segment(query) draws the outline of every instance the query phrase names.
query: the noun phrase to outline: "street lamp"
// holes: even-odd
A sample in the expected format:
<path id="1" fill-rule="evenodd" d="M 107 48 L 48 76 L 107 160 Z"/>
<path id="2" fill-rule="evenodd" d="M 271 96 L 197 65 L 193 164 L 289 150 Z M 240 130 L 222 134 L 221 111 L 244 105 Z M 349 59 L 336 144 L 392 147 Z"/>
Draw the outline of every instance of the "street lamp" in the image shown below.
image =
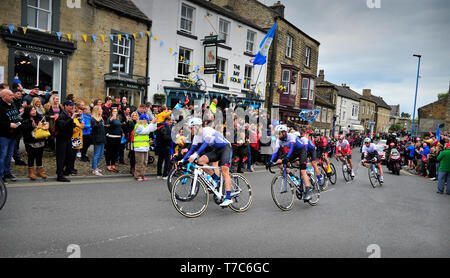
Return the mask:
<path id="1" fill-rule="evenodd" d="M 417 97 L 418 85 L 420 69 L 420 63 L 422 55 L 416 54 L 412 55 L 415 57 L 418 57 L 418 69 L 416 83 L 415 97 L 414 104 L 413 116 L 412 120 L 411 137 L 413 137 L 414 131 L 415 118 L 416 104 Z"/>

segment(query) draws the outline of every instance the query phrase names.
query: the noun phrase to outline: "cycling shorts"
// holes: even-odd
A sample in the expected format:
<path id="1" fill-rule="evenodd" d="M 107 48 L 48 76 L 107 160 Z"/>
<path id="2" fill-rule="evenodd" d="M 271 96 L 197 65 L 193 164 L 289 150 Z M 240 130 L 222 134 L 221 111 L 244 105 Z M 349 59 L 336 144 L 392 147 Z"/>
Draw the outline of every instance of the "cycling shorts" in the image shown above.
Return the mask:
<path id="1" fill-rule="evenodd" d="M 307 169 L 307 165 L 308 153 L 305 148 L 306 147 L 302 148 L 293 152 L 290 160 L 292 161 L 298 158 L 299 158 L 300 166 L 300 170 L 305 170 Z M 314 152 L 315 154 L 315 151 Z"/>
<path id="2" fill-rule="evenodd" d="M 307 157 L 312 161 L 316 161 L 317 159 L 317 154 L 316 149 L 308 149 L 307 153 Z"/>
<path id="3" fill-rule="evenodd" d="M 378 152 L 373 152 L 375 153 L 368 153 L 366 157 L 365 157 L 363 153 L 363 157 L 364 159 L 364 156 L 367 161 L 371 161 L 375 158 L 377 159 L 377 163 L 381 163 L 381 160 L 379 155 Z"/>
<path id="4" fill-rule="evenodd" d="M 205 156 L 207 156 L 210 163 L 213 162 L 219 162 L 219 166 L 224 166 L 231 167 L 231 165 L 232 157 L 233 153 L 231 145 L 227 145 L 223 147 L 222 148 L 213 150 L 205 154 Z"/>

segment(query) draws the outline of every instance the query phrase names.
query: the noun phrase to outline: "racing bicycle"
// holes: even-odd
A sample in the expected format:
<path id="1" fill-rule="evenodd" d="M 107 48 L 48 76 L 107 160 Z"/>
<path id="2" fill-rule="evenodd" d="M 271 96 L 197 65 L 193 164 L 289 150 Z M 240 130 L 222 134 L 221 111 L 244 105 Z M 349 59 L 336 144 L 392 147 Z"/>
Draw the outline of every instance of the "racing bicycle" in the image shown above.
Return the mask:
<path id="1" fill-rule="evenodd" d="M 348 182 L 351 180 L 352 180 L 355 178 L 351 175 L 352 171 L 352 170 L 349 165 L 347 155 L 342 155 L 344 161 L 342 163 L 342 170 L 345 181 Z"/>
<path id="2" fill-rule="evenodd" d="M 271 186 L 271 191 L 272 197 L 277 207 L 284 211 L 290 211 L 294 206 L 294 195 L 300 200 L 302 200 L 305 193 L 306 189 L 299 175 L 293 175 L 291 176 L 287 174 L 287 168 L 294 169 L 300 169 L 300 166 L 294 166 L 294 163 L 291 163 L 289 167 L 286 163 L 282 163 L 272 164 L 267 166 L 267 168 L 272 174 L 276 174 L 272 181 Z M 320 195 L 320 190 L 315 176 L 313 170 L 312 172 L 308 171 L 307 173 L 310 180 L 311 185 L 313 188 L 312 199 L 303 202 L 308 202 L 310 206 L 315 206 L 319 203 Z M 283 170 L 277 174 L 273 172 L 271 168 L 279 165 L 283 165 Z"/>
<path id="3" fill-rule="evenodd" d="M 187 78 L 183 78 L 181 82 L 181 85 L 186 88 L 196 89 L 199 90 L 203 91 L 206 90 L 206 81 L 199 76 L 198 74 L 198 70 L 193 72 L 188 73 Z"/>
<path id="4" fill-rule="evenodd" d="M 378 163 L 376 158 L 371 159 L 373 160 L 367 161 L 365 162 L 370 164 L 369 165 L 368 170 L 369 180 L 373 188 L 376 188 L 376 186 L 382 187 L 382 183 L 380 180 L 380 175 L 379 171 L 377 167 L 377 163 Z"/>
<path id="5" fill-rule="evenodd" d="M 2 209 L 6 202 L 7 196 L 7 189 L 5 184 L 1 178 L 0 180 L 0 210 Z"/>
<path id="6" fill-rule="evenodd" d="M 202 166 L 195 164 L 187 164 L 191 172 L 180 176 L 172 182 L 172 189 L 171 196 L 172 202 L 177 211 L 184 216 L 190 218 L 200 217 L 206 210 L 209 203 L 209 196 L 212 195 L 216 204 L 219 205 L 223 202 L 226 196 L 224 189 L 224 181 L 221 173 L 219 184 L 216 184 L 211 177 L 202 169 L 220 170 L 220 167 L 208 166 Z M 228 207 L 237 212 L 244 212 L 248 210 L 252 202 L 253 195 L 251 186 L 247 179 L 242 175 L 237 173 L 230 173 L 232 184 L 232 188 L 231 197 L 233 201 Z"/>

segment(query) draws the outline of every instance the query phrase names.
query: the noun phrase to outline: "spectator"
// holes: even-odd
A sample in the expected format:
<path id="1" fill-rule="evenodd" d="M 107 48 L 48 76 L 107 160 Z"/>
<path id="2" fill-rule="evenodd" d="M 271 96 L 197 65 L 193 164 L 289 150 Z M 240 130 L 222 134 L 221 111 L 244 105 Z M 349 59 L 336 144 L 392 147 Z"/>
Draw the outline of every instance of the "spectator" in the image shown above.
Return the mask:
<path id="1" fill-rule="evenodd" d="M 16 177 L 11 173 L 11 167 L 10 169 L 11 160 L 15 147 L 16 143 L 16 139 L 19 133 L 19 126 L 21 125 L 19 111 L 13 103 L 14 96 L 13 92 L 8 89 L 4 89 L 0 91 L 0 161 L 0 178 L 6 183 L 7 183 L 6 179 L 10 179 L 12 181 L 17 181 Z"/>
<path id="2" fill-rule="evenodd" d="M 76 103 L 77 101 L 76 102 L 76 98 L 73 94 L 69 94 L 66 96 L 66 100 L 73 101 L 71 102 Z"/>
<path id="3" fill-rule="evenodd" d="M 122 97 L 122 99 L 120 105 L 120 112 L 123 119 L 125 116 L 125 112 L 128 107 L 129 110 L 131 115 L 131 108 L 128 104 L 127 102 L 127 98 L 126 97 Z"/>
<path id="4" fill-rule="evenodd" d="M 97 105 L 93 107 L 92 114 L 92 118 L 90 123 L 92 128 L 91 133 L 92 143 L 94 146 L 94 152 L 92 162 L 92 170 L 93 174 L 98 176 L 102 176 L 101 171 L 98 167 L 99 160 L 104 156 L 104 150 L 106 142 L 106 134 L 103 120 L 102 115 L 102 111 L 101 107 Z"/>
<path id="5" fill-rule="evenodd" d="M 145 104 L 141 104 L 138 109 L 137 111 L 139 118 L 142 114 L 143 115 L 147 113 L 147 106 Z"/>
<path id="6" fill-rule="evenodd" d="M 167 179 L 169 166 L 170 164 L 171 150 L 170 152 L 172 142 L 170 126 L 172 122 L 172 118 L 170 117 L 166 117 L 164 122 L 157 124 L 156 137 L 157 146 L 158 150 L 157 176 L 159 178 Z M 164 162 L 164 170 L 162 167 Z M 155 121 L 159 121 L 158 119 Z"/>
<path id="7" fill-rule="evenodd" d="M 92 132 L 91 123 L 92 118 L 91 114 L 91 110 L 90 106 L 86 106 L 82 112 L 81 117 L 82 122 L 84 123 L 83 134 L 83 147 L 81 151 L 81 161 L 85 162 L 89 162 L 90 161 L 87 155 L 87 152 L 92 143 L 91 130 Z"/>
<path id="8" fill-rule="evenodd" d="M 35 85 L 32 89 L 29 94 L 24 97 L 22 101 L 24 101 L 23 102 L 22 106 L 24 107 L 32 104 L 33 98 L 37 97 L 41 97 L 39 95 L 39 86 L 37 85 Z M 41 100 L 42 102 L 42 99 Z"/>
<path id="9" fill-rule="evenodd" d="M 136 164 L 134 148 L 133 144 L 134 140 L 134 129 L 136 125 L 139 118 L 137 111 L 134 111 L 131 116 L 131 120 L 128 120 L 125 126 L 125 130 L 124 130 L 127 141 L 129 148 L 129 152 L 128 157 L 130 161 L 130 172 L 134 177 L 135 175 L 135 164 Z"/>
<path id="10" fill-rule="evenodd" d="M 21 157 L 20 152 L 20 143 L 22 135 L 22 129 L 19 129 L 18 133 L 16 137 L 16 142 L 13 154 L 13 158 L 15 162 L 15 165 L 21 166 L 25 166 L 27 165 L 23 160 Z M 22 93 L 20 89 L 16 87 L 16 91 L 14 94 L 13 102 L 16 107 L 16 109 L 18 109 L 20 114 L 22 114 L 24 110 L 24 106 L 23 108 L 21 104 L 22 102 Z"/>
<path id="11" fill-rule="evenodd" d="M 105 156 L 106 160 L 107 170 L 113 172 L 120 172 L 116 167 L 116 163 L 121 141 L 123 135 L 122 126 L 118 112 L 117 108 L 111 108 L 111 116 L 107 120 L 105 125 L 106 129 L 106 152 Z"/>
<path id="12" fill-rule="evenodd" d="M 414 145 L 409 142 L 407 143 L 408 163 L 408 167 L 410 170 L 414 169 L 414 165 L 415 149 Z"/>
<path id="13" fill-rule="evenodd" d="M 108 118 L 109 118 L 111 114 L 112 100 L 110 97 L 106 97 L 105 99 L 105 103 L 102 106 L 103 113 L 102 114 L 103 120 L 106 122 Z"/>
<path id="14" fill-rule="evenodd" d="M 440 153 L 436 160 L 440 162 L 440 165 L 438 175 L 438 189 L 437 193 L 439 194 L 443 194 L 444 193 L 445 185 L 446 183 L 446 194 L 450 196 L 450 143 L 446 143 L 446 149 Z"/>
<path id="15" fill-rule="evenodd" d="M 210 111 L 214 114 L 216 114 L 218 101 L 217 99 L 213 99 L 213 100 L 210 105 L 209 108 Z"/>
<path id="16" fill-rule="evenodd" d="M 31 107 L 32 106 L 35 108 L 36 112 L 41 118 L 45 116 L 46 113 L 44 108 L 42 102 L 41 98 L 37 97 L 33 98 L 33 99 L 31 103 Z"/>
<path id="17" fill-rule="evenodd" d="M 48 120 L 50 127 L 50 131 L 55 130 L 54 125 L 56 120 L 59 116 L 59 115 L 64 109 L 64 108 L 59 102 L 59 96 L 57 95 L 52 95 L 50 98 L 48 103 L 44 105 L 45 110 L 46 112 L 46 116 Z M 53 132 L 50 137 L 49 137 L 47 141 L 49 147 L 52 152 L 55 152 L 55 135 Z"/>
<path id="18" fill-rule="evenodd" d="M 36 108 L 32 106 L 26 106 L 22 117 L 23 119 L 23 123 L 21 127 L 23 134 L 25 148 L 27 152 L 28 156 L 28 177 L 32 180 L 36 179 L 34 164 L 36 161 L 36 172 L 39 177 L 46 179 L 47 176 L 44 171 L 42 160 L 43 156 L 43 152 L 45 144 L 45 139 L 35 139 L 34 136 L 35 129 L 40 125 L 43 118 L 38 112 L 37 114 Z"/>
<path id="19" fill-rule="evenodd" d="M 145 177 L 145 170 L 147 166 L 148 161 L 149 141 L 149 136 L 150 132 L 154 132 L 157 127 L 156 123 L 157 119 L 155 117 L 151 123 L 152 124 L 148 124 L 149 119 L 147 115 L 146 114 L 139 116 L 139 120 L 134 129 L 134 136 L 133 141 L 134 153 L 136 160 L 135 168 L 135 172 L 134 176 L 136 180 L 141 181 L 145 181 L 149 180 Z"/>
<path id="20" fill-rule="evenodd" d="M 56 149 L 57 181 L 64 182 L 70 182 L 70 180 L 65 177 L 64 168 L 70 169 L 70 164 L 72 153 L 72 142 L 73 130 L 75 127 L 74 119 L 77 115 L 74 113 L 75 105 L 72 101 L 66 100 L 64 103 L 64 109 L 60 111 L 60 113 L 55 122 Z"/>

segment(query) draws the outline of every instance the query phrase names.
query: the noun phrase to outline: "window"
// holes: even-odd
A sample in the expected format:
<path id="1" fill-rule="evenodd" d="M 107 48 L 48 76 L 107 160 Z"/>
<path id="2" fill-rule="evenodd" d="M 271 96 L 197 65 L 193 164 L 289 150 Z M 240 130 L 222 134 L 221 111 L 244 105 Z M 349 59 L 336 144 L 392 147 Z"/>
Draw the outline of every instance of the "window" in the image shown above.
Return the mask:
<path id="1" fill-rule="evenodd" d="M 286 56 L 290 58 L 292 57 L 293 38 L 291 37 L 293 36 L 287 35 L 286 50 Z"/>
<path id="2" fill-rule="evenodd" d="M 253 66 L 247 65 L 245 65 L 244 79 L 246 80 L 246 83 L 244 83 L 244 88 L 246 89 L 250 89 L 251 87 L 252 76 L 253 70 Z"/>
<path id="3" fill-rule="evenodd" d="M 309 94 L 309 100 L 313 100 L 313 96 L 314 88 L 315 81 L 314 79 L 310 79 L 310 83 Z"/>
<path id="4" fill-rule="evenodd" d="M 303 77 L 302 82 L 301 99 L 308 99 L 309 91 L 309 78 L 304 78 Z"/>
<path id="5" fill-rule="evenodd" d="M 18 74 L 18 76 L 22 83 L 23 89 L 32 89 L 35 84 L 39 86 L 40 91 L 44 91 L 48 86 L 50 90 L 61 92 L 61 86 L 62 59 L 58 57 L 40 54 L 36 53 L 24 52 L 18 50 L 14 52 L 14 75 Z"/>
<path id="6" fill-rule="evenodd" d="M 332 109 L 327 109 L 328 112 L 327 123 L 332 123 L 332 119 L 333 117 L 332 113 Z"/>
<path id="7" fill-rule="evenodd" d="M 252 53 L 254 50 L 254 45 L 256 36 L 256 32 L 254 32 L 250 30 L 248 30 L 247 34 L 246 51 Z"/>
<path id="8" fill-rule="evenodd" d="M 230 22 L 228 22 L 222 19 L 220 19 L 219 22 L 219 40 L 225 40 L 225 44 L 229 43 L 228 42 L 230 26 Z"/>
<path id="9" fill-rule="evenodd" d="M 305 65 L 306 67 L 310 67 L 311 52 L 311 48 L 310 47 L 306 47 L 305 54 Z"/>
<path id="10" fill-rule="evenodd" d="M 226 68 L 227 60 L 220 58 L 218 58 L 218 73 L 217 73 L 215 82 L 218 84 L 223 84 L 224 86 L 225 82 Z"/>
<path id="11" fill-rule="evenodd" d="M 283 70 L 282 75 L 282 80 L 281 85 L 286 88 L 284 92 L 284 94 L 289 94 L 290 88 L 290 78 L 291 72 L 288 70 Z"/>
<path id="12" fill-rule="evenodd" d="M 357 117 L 358 115 L 358 105 L 353 104 L 352 107 L 352 117 Z"/>
<path id="13" fill-rule="evenodd" d="M 321 112 L 321 122 L 325 123 L 327 118 L 327 109 L 324 107 L 322 107 Z"/>
<path id="14" fill-rule="evenodd" d="M 179 51 L 178 66 L 178 75 L 182 75 L 185 76 L 189 74 L 189 69 L 190 65 L 189 65 L 192 58 L 192 50 L 180 47 Z"/>
<path id="15" fill-rule="evenodd" d="M 51 31 L 52 9 L 52 0 L 27 0 L 27 27 L 33 29 L 37 29 L 43 31 Z"/>
<path id="16" fill-rule="evenodd" d="M 131 45 L 131 39 L 126 39 L 124 35 L 119 42 L 118 36 L 114 36 L 114 39 L 112 43 L 112 71 L 115 72 L 120 72 L 128 74 L 131 74 L 130 67 Z"/>
<path id="17" fill-rule="evenodd" d="M 194 8 L 191 7 L 184 4 L 183 3 L 181 10 L 180 30 L 185 32 L 192 33 L 192 29 L 194 13 Z"/>

